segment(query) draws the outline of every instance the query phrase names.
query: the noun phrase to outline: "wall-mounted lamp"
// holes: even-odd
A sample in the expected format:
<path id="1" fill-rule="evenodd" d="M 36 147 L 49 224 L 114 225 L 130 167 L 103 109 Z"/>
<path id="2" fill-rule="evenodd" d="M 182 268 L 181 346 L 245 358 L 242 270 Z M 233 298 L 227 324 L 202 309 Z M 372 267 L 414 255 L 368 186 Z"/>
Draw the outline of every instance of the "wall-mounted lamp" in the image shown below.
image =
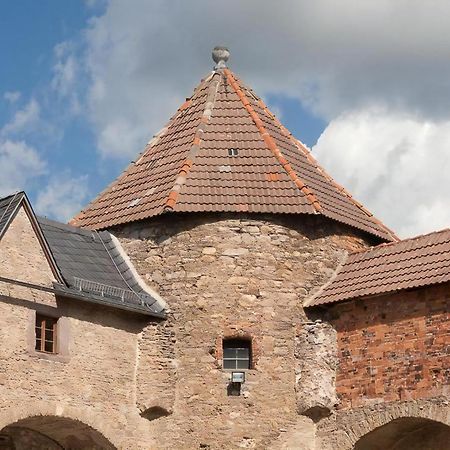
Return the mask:
<path id="1" fill-rule="evenodd" d="M 231 377 L 231 382 L 234 383 L 244 383 L 245 381 L 245 372 L 232 372 Z"/>

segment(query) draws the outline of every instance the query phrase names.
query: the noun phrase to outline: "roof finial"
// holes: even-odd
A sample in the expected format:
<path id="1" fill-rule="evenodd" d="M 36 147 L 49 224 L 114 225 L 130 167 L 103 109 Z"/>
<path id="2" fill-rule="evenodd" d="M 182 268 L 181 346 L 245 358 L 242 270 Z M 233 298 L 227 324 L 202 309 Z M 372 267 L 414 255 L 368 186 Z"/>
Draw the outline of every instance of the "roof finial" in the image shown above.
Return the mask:
<path id="1" fill-rule="evenodd" d="M 226 67 L 226 62 L 229 58 L 230 54 L 229 49 L 223 46 L 215 46 L 212 52 L 212 58 L 216 64 L 214 68 L 215 69 L 222 69 Z"/>

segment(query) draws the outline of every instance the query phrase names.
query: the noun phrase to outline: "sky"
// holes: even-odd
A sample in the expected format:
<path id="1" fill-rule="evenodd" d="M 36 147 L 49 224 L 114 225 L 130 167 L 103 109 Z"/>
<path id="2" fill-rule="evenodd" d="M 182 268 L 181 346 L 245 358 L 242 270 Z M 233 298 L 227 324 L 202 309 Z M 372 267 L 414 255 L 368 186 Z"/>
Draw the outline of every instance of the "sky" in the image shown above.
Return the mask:
<path id="1" fill-rule="evenodd" d="M 262 97 L 296 137 L 308 145 L 323 167 L 374 214 L 403 238 L 450 226 L 450 74 L 450 2 L 446 0 L 339 0 L 229 0 L 220 3 L 209 0 L 64 0 L 3 0 L 0 6 L 0 196 L 26 189 L 38 214 L 66 221 L 101 191 L 142 150 L 149 139 L 158 132 L 202 78 L 212 70 L 211 49 L 216 45 L 227 45 L 232 54 L 227 65 Z"/>

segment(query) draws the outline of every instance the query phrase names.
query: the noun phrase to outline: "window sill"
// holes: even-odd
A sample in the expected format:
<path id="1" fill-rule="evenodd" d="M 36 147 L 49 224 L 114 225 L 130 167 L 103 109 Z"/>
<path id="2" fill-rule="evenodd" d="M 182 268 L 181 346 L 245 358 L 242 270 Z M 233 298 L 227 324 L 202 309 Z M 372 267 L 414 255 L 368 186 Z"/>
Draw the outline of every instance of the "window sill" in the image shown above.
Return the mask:
<path id="1" fill-rule="evenodd" d="M 36 359 L 49 361 L 63 363 L 68 363 L 70 359 L 67 355 L 64 355 L 56 353 L 49 353 L 37 351 L 32 351 L 27 353 L 32 357 Z"/>

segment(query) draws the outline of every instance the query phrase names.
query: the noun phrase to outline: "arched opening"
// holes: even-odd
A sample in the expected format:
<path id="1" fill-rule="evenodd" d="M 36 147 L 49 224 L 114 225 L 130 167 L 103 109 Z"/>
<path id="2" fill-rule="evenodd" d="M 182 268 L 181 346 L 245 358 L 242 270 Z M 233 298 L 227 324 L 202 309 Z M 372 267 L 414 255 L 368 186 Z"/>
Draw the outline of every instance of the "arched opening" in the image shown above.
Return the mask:
<path id="1" fill-rule="evenodd" d="M 91 427 L 79 421 L 61 417 L 51 416 L 36 416 L 20 420 L 5 427 L 0 432 L 0 450 L 36 450 L 40 449 L 53 450 L 80 450 L 84 449 L 99 450 L 115 450 L 115 448 L 102 434 Z"/>
<path id="2" fill-rule="evenodd" d="M 442 423 L 427 419 L 421 418 L 403 417 L 392 421 L 382 426 L 377 428 L 360 438 L 354 446 L 354 450 L 446 450 L 449 448 L 450 436 L 450 427 Z"/>

